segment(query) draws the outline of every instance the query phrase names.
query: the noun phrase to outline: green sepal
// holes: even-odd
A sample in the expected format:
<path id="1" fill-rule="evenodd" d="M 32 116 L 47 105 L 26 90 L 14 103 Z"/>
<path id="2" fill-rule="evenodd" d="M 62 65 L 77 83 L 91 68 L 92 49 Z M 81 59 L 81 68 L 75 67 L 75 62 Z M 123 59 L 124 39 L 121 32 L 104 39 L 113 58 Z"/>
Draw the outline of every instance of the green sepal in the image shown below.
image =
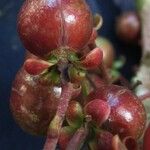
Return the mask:
<path id="1" fill-rule="evenodd" d="M 57 64 L 59 60 L 57 56 L 53 55 L 52 55 L 48 58 L 48 62 L 52 63 L 53 64 Z"/>
<path id="2" fill-rule="evenodd" d="M 60 84 L 60 74 L 54 66 L 53 68 L 50 69 L 52 70 L 45 72 L 43 75 L 42 73 L 41 80 L 44 84 L 45 83 L 57 85 Z"/>
<path id="3" fill-rule="evenodd" d="M 90 86 L 91 88 L 89 81 L 86 79 L 85 78 L 82 82 L 82 93 L 83 97 L 87 97 L 89 95 L 90 91 Z"/>
<path id="4" fill-rule="evenodd" d="M 79 61 L 79 59 L 76 53 L 70 52 L 68 54 L 68 60 L 71 62 Z"/>
<path id="5" fill-rule="evenodd" d="M 86 71 L 82 69 L 79 69 L 73 66 L 70 66 L 68 69 L 68 74 L 71 81 L 72 82 L 80 82 L 84 79 L 86 75 Z"/>

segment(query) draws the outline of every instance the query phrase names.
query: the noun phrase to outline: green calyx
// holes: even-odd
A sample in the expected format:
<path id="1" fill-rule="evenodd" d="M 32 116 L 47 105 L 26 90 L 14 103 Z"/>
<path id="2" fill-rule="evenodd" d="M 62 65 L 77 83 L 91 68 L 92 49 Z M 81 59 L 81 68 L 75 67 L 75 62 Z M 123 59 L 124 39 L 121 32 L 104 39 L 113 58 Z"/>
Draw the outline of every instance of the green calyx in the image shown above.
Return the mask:
<path id="1" fill-rule="evenodd" d="M 60 59 L 56 56 L 55 55 L 51 55 L 48 59 L 48 63 L 49 62 L 53 64 L 57 64 L 59 60 Z"/>
<path id="2" fill-rule="evenodd" d="M 51 71 L 48 71 L 41 75 L 41 82 L 44 83 L 57 85 L 60 84 L 61 80 L 60 79 L 60 73 L 57 69 L 56 67 L 53 67 L 49 70 Z"/>
<path id="3" fill-rule="evenodd" d="M 68 109 L 66 113 L 66 118 L 67 122 L 70 126 L 74 128 L 78 128 L 81 127 L 82 123 L 83 125 L 84 120 L 84 116 L 82 107 L 79 102 L 75 101 L 71 101 L 68 107 Z"/>
<path id="4" fill-rule="evenodd" d="M 84 79 L 82 82 L 82 93 L 83 97 L 87 97 L 88 96 L 90 92 L 90 88 L 91 86 L 88 80 Z"/>
<path id="5" fill-rule="evenodd" d="M 82 69 L 78 68 L 77 68 L 72 65 L 72 67 L 71 65 L 68 69 L 68 75 L 71 82 L 75 82 L 76 83 L 80 82 L 84 79 L 86 75 L 86 71 Z"/>
<path id="6" fill-rule="evenodd" d="M 60 64 L 63 62 L 67 62 L 65 63 L 68 64 L 69 67 L 67 69 L 67 77 L 68 77 L 70 82 L 75 83 L 81 83 L 86 77 L 86 69 L 82 67 L 81 68 L 80 60 L 78 56 L 75 52 L 71 52 L 66 50 L 61 50 L 59 51 L 55 51 L 58 53 L 53 53 L 47 58 L 47 62 L 48 62 L 54 65 L 53 66 L 49 68 L 49 69 L 42 73 L 41 78 L 42 80 L 47 82 L 50 83 L 55 84 L 59 84 L 61 81 L 61 71 L 58 69 Z"/>
<path id="7" fill-rule="evenodd" d="M 68 54 L 68 59 L 70 62 L 74 62 L 79 61 L 79 59 L 76 53 L 71 52 L 69 53 Z"/>

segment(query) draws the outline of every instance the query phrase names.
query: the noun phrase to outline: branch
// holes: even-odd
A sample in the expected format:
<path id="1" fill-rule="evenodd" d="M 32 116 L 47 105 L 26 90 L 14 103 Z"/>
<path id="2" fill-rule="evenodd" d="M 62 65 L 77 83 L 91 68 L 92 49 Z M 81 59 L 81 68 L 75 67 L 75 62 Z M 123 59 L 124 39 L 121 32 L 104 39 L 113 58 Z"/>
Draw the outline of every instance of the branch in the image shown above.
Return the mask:
<path id="1" fill-rule="evenodd" d="M 67 110 L 69 102 L 72 97 L 73 89 L 73 85 L 70 83 L 65 84 L 67 85 L 63 85 L 62 92 L 61 96 L 59 100 L 57 111 L 55 116 L 51 122 L 49 126 L 48 132 L 47 133 L 47 137 L 43 150 L 55 150 L 57 145 L 58 140 L 60 132 L 65 116 L 65 114 Z"/>

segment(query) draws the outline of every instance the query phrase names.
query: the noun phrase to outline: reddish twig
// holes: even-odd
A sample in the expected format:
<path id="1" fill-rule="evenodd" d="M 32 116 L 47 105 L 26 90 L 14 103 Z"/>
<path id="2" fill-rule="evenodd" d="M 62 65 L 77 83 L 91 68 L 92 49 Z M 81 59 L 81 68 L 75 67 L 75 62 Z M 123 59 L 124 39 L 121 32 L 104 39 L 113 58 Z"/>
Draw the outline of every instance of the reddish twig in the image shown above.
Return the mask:
<path id="1" fill-rule="evenodd" d="M 121 85 L 131 90 L 135 87 L 132 87 L 130 83 L 126 78 L 121 75 L 114 81 L 112 82 L 115 83 L 120 82 Z"/>
<path id="2" fill-rule="evenodd" d="M 83 145 L 88 134 L 88 131 L 86 127 L 84 127 L 86 128 L 82 127 L 78 129 L 68 144 L 68 145 L 66 149 L 67 150 L 76 150 L 80 149 Z"/>
<path id="3" fill-rule="evenodd" d="M 66 150 L 76 150 L 81 149 L 87 137 L 89 132 L 88 127 L 89 123 L 91 120 L 92 119 L 90 115 L 87 115 L 85 118 L 86 122 L 85 123 L 83 128 L 83 126 L 79 128 L 73 136 L 71 140 L 69 142 L 67 146 Z"/>
<path id="4" fill-rule="evenodd" d="M 49 128 L 47 134 L 47 138 L 45 143 L 44 148 L 43 150 L 55 150 L 57 145 L 58 140 L 60 132 L 65 116 L 66 110 L 67 112 L 68 104 L 72 96 L 73 90 L 73 85 L 71 83 L 67 83 L 67 84 L 63 86 L 62 91 L 61 97 L 60 97 L 57 110 L 56 114 L 54 118 L 51 122 L 49 126 Z"/>
<path id="5" fill-rule="evenodd" d="M 99 69 L 101 72 L 102 78 L 106 83 L 110 84 L 111 83 L 110 78 L 108 74 L 107 70 L 104 64 L 105 63 L 101 63 L 101 65 L 99 65 Z"/>

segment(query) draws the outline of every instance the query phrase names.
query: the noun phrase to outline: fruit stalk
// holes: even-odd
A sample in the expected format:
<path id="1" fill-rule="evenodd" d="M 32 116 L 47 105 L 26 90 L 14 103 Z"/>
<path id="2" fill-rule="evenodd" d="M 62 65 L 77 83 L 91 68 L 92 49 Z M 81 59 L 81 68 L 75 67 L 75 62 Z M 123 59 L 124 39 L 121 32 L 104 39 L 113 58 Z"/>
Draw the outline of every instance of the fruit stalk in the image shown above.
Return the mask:
<path id="1" fill-rule="evenodd" d="M 110 78 L 107 72 L 107 70 L 104 64 L 105 63 L 101 63 L 101 65 L 99 65 L 99 69 L 101 72 L 102 77 L 104 81 L 108 84 L 110 84 Z"/>
<path id="2" fill-rule="evenodd" d="M 44 149 L 42 150 L 55 150 L 56 148 L 56 147 L 58 140 L 60 132 L 64 119 L 66 111 L 67 111 L 68 105 L 69 102 L 72 97 L 73 89 L 73 87 L 71 83 L 67 83 L 66 85 L 63 85 L 62 90 L 61 97 L 60 97 L 58 105 L 56 114 L 52 121 L 51 122 L 48 129 L 46 143 L 45 141 Z"/>
<path id="3" fill-rule="evenodd" d="M 141 100 L 142 101 L 143 101 L 149 98 L 150 98 L 150 92 L 148 92 L 144 94 L 137 97 Z"/>

